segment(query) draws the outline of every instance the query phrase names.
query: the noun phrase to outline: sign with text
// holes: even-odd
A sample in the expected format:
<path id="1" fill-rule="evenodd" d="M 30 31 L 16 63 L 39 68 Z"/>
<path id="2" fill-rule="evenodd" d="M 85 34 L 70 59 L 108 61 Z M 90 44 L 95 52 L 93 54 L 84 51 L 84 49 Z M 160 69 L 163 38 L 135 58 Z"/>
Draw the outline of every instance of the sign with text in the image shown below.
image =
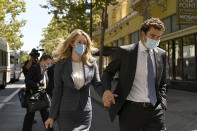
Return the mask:
<path id="1" fill-rule="evenodd" d="M 177 0 L 177 24 L 186 25 L 197 25 L 197 0 Z"/>

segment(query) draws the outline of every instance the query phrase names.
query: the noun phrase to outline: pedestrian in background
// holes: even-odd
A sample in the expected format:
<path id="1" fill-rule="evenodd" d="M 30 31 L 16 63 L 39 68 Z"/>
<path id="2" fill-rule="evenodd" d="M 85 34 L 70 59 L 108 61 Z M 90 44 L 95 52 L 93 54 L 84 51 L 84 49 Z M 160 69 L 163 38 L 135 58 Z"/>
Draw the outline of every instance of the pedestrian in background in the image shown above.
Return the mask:
<path id="1" fill-rule="evenodd" d="M 29 70 L 31 67 L 32 66 L 38 63 L 38 58 L 40 55 L 40 54 L 34 47 L 29 54 L 30 58 L 29 60 L 25 61 L 24 66 L 23 64 L 22 71 L 24 75 L 25 79 L 25 82 L 26 80 L 27 74 Z M 28 93 L 27 86 L 26 82 L 25 83 L 25 93 L 26 91 L 25 95 L 25 99 L 26 99 L 28 99 L 26 97 Z M 35 121 L 34 119 L 33 123 L 37 123 L 36 119 Z M 25 104 L 27 101 L 25 100 Z"/>
<path id="2" fill-rule="evenodd" d="M 58 54 L 57 61 L 58 61 L 55 66 L 54 77 L 54 87 L 52 101 L 52 105 L 50 111 L 49 119 L 45 123 L 46 128 L 52 127 L 56 119 L 59 127 L 60 131 L 89 131 L 91 123 L 92 117 L 92 108 L 90 94 L 90 83 L 96 88 L 98 92 L 100 92 L 101 86 L 98 68 L 96 62 L 93 58 L 91 54 L 91 47 L 92 43 L 88 35 L 83 31 L 79 29 L 76 29 L 68 36 L 64 43 L 60 45 L 56 52 L 57 56 Z"/>
<path id="3" fill-rule="evenodd" d="M 46 54 L 43 54 L 40 59 L 39 63 L 33 65 L 29 70 L 26 76 L 26 80 L 25 80 L 27 87 L 27 98 L 31 96 L 32 92 L 39 90 L 39 88 L 46 88 L 47 82 L 48 82 L 47 79 L 46 73 L 44 72 L 47 66 L 50 62 L 51 56 Z M 27 111 L 26 114 L 24 118 L 23 127 L 22 131 L 32 131 L 32 126 L 35 114 L 35 112 L 29 112 L 27 107 Z M 47 120 L 49 112 L 47 108 L 45 109 L 40 110 L 41 118 L 42 116 L 43 123 Z M 50 130 L 53 131 L 53 129 Z"/>
<path id="4" fill-rule="evenodd" d="M 166 52 L 162 49 L 157 47 L 159 44 L 161 36 L 165 29 L 163 22 L 157 18 L 152 18 L 145 21 L 144 22 L 141 27 L 141 39 L 138 43 L 134 43 L 130 45 L 121 46 L 116 52 L 116 56 L 104 71 L 102 79 L 103 83 L 103 87 L 105 91 L 102 98 L 105 107 L 110 107 L 109 111 L 111 120 L 114 120 L 115 116 L 119 114 L 119 121 L 120 131 L 162 131 L 166 130 L 165 121 L 165 111 L 167 107 L 167 98 L 166 93 L 168 73 L 168 66 Z M 111 91 L 111 81 L 116 72 L 119 72 L 119 78 L 117 86 L 113 95 Z"/>
<path id="5" fill-rule="evenodd" d="M 32 65 L 36 64 L 38 62 L 38 58 L 40 55 L 40 53 L 34 48 L 33 48 L 29 55 L 30 55 L 30 60 L 28 60 L 25 62 L 23 68 L 22 66 L 23 70 L 23 73 L 25 77 L 26 78 L 28 71 Z"/>
<path id="6" fill-rule="evenodd" d="M 47 73 L 49 82 L 48 83 L 46 88 L 46 92 L 48 93 L 51 98 L 52 98 L 52 92 L 54 88 L 54 74 L 55 62 L 54 58 L 52 58 L 49 65 L 48 64 Z"/>

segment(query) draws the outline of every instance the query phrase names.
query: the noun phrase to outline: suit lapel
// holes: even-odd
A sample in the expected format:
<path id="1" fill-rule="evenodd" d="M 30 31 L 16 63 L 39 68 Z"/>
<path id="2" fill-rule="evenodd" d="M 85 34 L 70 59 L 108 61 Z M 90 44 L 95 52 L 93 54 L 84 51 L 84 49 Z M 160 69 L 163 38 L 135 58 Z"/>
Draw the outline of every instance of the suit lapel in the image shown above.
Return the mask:
<path id="1" fill-rule="evenodd" d="M 156 78 L 155 76 L 156 80 L 155 81 L 156 87 L 158 87 L 158 83 L 157 83 L 160 75 L 159 71 L 160 73 L 159 69 L 160 71 L 159 67 L 160 69 L 160 63 L 161 61 L 160 56 L 157 49 L 155 49 L 157 48 L 153 49 L 155 62 L 156 74 Z"/>
<path id="2" fill-rule="evenodd" d="M 135 76 L 137 63 L 138 52 L 138 48 L 139 44 L 135 44 L 133 48 L 130 49 L 129 57 L 128 62 L 129 66 L 128 64 L 128 71 L 129 75 L 128 76 L 128 80 L 129 84 L 128 85 L 128 89 L 130 90 L 133 84 Z M 129 90 L 128 92 L 130 92 Z"/>
<path id="3" fill-rule="evenodd" d="M 67 63 L 67 67 L 66 65 L 68 74 L 71 78 L 72 80 L 73 85 L 74 84 L 73 71 L 72 65 L 72 61 L 71 57 L 69 57 L 66 63 Z"/>
<path id="4" fill-rule="evenodd" d="M 130 57 L 129 64 L 131 68 L 130 67 L 130 72 L 136 71 L 137 61 L 138 54 L 138 50 L 139 44 L 136 44 L 133 50 L 132 48 L 130 52 L 130 56 L 129 59 Z"/>
<path id="5" fill-rule="evenodd" d="M 72 61 L 71 57 L 69 57 L 66 63 L 67 63 L 67 66 L 65 67 L 69 67 L 65 70 L 67 70 L 69 76 L 71 77 L 73 85 L 74 85 L 74 79 L 73 74 Z M 86 73 L 90 70 L 89 69 L 88 65 L 83 62 L 83 66 L 84 76 L 84 81 L 85 79 L 84 85 L 87 85 L 87 79 L 88 75 L 87 77 L 88 73 Z"/>
<path id="6" fill-rule="evenodd" d="M 87 79 L 88 75 L 87 77 L 88 73 L 87 73 L 89 70 L 88 64 L 87 66 L 83 61 L 83 65 L 84 75 L 84 82 L 85 80 L 84 84 L 86 87 L 87 83 Z"/>

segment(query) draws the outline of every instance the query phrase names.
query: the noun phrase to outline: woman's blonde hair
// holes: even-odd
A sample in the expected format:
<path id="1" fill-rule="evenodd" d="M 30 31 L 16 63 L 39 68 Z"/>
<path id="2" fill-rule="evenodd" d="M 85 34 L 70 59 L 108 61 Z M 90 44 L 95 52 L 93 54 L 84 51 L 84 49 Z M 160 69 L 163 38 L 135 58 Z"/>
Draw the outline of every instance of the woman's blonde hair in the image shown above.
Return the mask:
<path id="1" fill-rule="evenodd" d="M 57 59 L 55 60 L 60 61 L 69 57 L 72 55 L 72 48 L 71 43 L 74 43 L 78 36 L 82 35 L 86 38 L 87 42 L 87 47 L 85 52 L 82 56 L 82 61 L 89 65 L 92 65 L 89 60 L 93 58 L 91 54 L 91 49 L 93 44 L 91 40 L 90 39 L 90 38 L 87 33 L 86 34 L 83 30 L 79 29 L 75 29 L 75 30 L 71 32 L 71 33 L 66 39 L 63 43 L 59 44 L 55 52 L 56 56 L 57 54 Z"/>

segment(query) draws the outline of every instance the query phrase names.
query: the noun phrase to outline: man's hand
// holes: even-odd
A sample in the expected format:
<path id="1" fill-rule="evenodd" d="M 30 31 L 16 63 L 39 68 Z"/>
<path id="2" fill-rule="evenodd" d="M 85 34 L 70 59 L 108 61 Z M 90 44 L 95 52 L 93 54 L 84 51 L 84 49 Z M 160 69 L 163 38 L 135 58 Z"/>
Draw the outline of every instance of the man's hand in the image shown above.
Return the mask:
<path id="1" fill-rule="evenodd" d="M 166 106 L 162 103 L 161 102 L 162 109 L 166 110 Z"/>
<path id="2" fill-rule="evenodd" d="M 111 94 L 113 93 L 109 90 L 105 90 L 107 91 L 104 91 L 102 98 L 103 104 L 104 102 L 104 107 L 109 107 L 113 104 L 115 104 L 115 97 L 119 97 L 118 96 L 117 94 Z"/>
<path id="3" fill-rule="evenodd" d="M 50 118 L 48 118 L 45 122 L 45 126 L 48 130 L 48 128 L 52 128 L 54 123 L 54 119 Z"/>

